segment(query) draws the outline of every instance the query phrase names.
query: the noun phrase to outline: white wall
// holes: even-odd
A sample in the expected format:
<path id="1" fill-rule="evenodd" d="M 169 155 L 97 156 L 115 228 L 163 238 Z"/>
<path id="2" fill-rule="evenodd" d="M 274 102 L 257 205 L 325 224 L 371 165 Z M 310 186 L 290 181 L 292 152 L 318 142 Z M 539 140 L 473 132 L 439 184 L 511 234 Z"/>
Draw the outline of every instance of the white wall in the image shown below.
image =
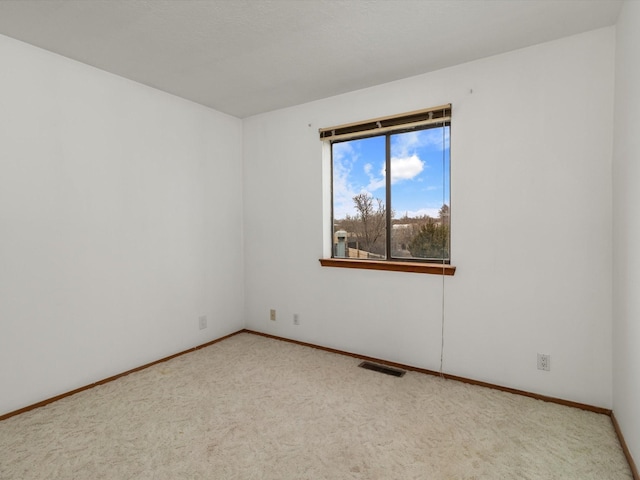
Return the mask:
<path id="1" fill-rule="evenodd" d="M 0 273 L 0 415 L 244 328 L 241 231 L 242 189 L 241 181 L 242 121 L 195 104 L 16 41 L 0 35 Z M 198 316 L 208 315 L 209 329 L 198 330 Z"/>
<path id="2" fill-rule="evenodd" d="M 319 266 L 323 241 L 323 166 L 317 128 L 452 102 L 454 114 L 452 133 L 452 256 L 458 274 L 445 280 L 445 372 L 604 407 L 612 407 L 612 298 L 611 177 L 614 29 L 607 28 L 428 74 L 246 119 L 242 121 L 1 36 L 0 41 L 0 292 L 0 414 L 112 375 L 242 328 L 248 328 L 431 369 L 439 369 L 443 282 L 439 276 L 326 268 Z M 637 452 L 638 415 L 630 407 L 638 402 L 637 370 L 627 368 L 637 342 L 628 344 L 637 300 L 623 292 L 626 303 L 616 313 L 616 412 Z M 636 278 L 621 267 L 636 259 L 631 249 L 621 250 L 638 233 L 631 208 L 616 213 L 616 251 L 620 250 L 615 279 L 629 291 Z M 617 137 L 616 195 L 635 195 L 632 184 L 637 168 L 622 152 L 635 140 L 622 126 Z M 618 40 L 632 57 L 638 15 L 627 4 Z M 637 100 L 633 82 L 618 85 L 617 126 L 639 110 L 620 104 Z M 541 372 L 534 368 L 537 351 L 552 355 L 552 372 Z M 209 329 L 199 331 L 197 316 L 209 315 Z M 637 76 L 638 71 L 620 61 L 617 69 Z M 270 307 L 279 311 L 276 323 L 267 318 Z M 292 313 L 300 313 L 301 325 L 292 325 Z"/>
<path id="3" fill-rule="evenodd" d="M 613 381 L 614 412 L 623 432 L 627 444 L 636 462 L 640 461 L 640 237 L 640 33 L 640 2 L 627 1 L 623 6 L 617 25 L 616 54 L 615 113 L 614 129 L 615 133 L 613 175 L 614 268 Z"/>
<path id="4" fill-rule="evenodd" d="M 437 276 L 321 267 L 323 224 L 323 163 L 318 128 L 452 102 L 452 258 L 459 271 L 445 282 L 445 372 L 565 399 L 610 408 L 612 404 L 612 289 L 611 180 L 614 28 L 607 28 L 356 92 L 244 119 L 244 164 L 245 312 L 247 328 L 434 370 L 439 368 L 441 333 L 442 278 Z M 551 372 L 536 370 L 536 352 L 551 354 Z M 278 321 L 269 321 L 268 309 L 277 308 Z M 301 325 L 292 324 L 292 313 L 299 313 Z"/>

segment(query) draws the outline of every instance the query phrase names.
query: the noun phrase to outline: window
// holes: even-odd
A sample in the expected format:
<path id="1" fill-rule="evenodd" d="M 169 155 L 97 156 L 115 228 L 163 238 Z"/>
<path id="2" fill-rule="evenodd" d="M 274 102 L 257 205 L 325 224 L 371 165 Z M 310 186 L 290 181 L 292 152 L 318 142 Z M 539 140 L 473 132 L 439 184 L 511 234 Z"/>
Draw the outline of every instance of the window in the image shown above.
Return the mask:
<path id="1" fill-rule="evenodd" d="M 450 151 L 449 145 L 451 105 L 320 130 L 321 139 L 330 143 L 332 187 L 332 259 L 355 259 L 367 263 L 393 262 L 428 263 L 445 265 L 450 263 Z"/>

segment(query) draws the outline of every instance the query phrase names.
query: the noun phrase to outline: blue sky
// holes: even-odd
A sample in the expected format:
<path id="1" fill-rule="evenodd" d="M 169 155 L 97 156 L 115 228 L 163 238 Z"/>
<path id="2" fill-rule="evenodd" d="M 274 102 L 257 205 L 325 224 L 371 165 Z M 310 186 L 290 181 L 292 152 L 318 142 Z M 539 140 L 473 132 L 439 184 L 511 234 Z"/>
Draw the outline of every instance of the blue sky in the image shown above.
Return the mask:
<path id="1" fill-rule="evenodd" d="M 426 214 L 437 218 L 442 202 L 449 204 L 449 127 L 435 128 L 391 135 L 391 170 L 392 208 L 397 219 L 407 213 L 410 218 Z M 347 141 L 333 144 L 333 170 L 334 218 L 343 219 L 346 214 L 355 215 L 352 198 L 359 193 L 366 192 L 385 201 L 385 136 L 380 136 Z M 445 157 L 444 171 L 447 175 L 443 192 L 443 144 Z"/>

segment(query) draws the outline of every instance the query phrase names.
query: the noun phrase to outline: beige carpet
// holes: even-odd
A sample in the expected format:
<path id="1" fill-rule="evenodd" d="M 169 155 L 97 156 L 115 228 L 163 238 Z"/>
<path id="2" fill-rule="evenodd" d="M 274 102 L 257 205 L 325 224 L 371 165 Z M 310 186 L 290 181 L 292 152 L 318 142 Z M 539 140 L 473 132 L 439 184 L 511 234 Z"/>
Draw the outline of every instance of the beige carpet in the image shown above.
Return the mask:
<path id="1" fill-rule="evenodd" d="M 357 359 L 244 333 L 202 349 L 32 411 L 0 422 L 0 479 L 279 479 L 630 479 L 631 475 L 609 417 L 410 371 L 402 379 L 358 368 Z"/>

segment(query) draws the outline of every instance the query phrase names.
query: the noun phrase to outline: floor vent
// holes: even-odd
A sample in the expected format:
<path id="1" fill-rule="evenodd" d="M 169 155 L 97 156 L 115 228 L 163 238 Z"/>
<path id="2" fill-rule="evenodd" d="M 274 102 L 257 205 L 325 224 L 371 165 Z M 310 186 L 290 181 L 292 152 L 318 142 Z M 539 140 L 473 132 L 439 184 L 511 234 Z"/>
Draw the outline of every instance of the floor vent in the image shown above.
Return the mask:
<path id="1" fill-rule="evenodd" d="M 369 370 L 371 370 L 393 376 L 398 377 L 402 377 L 406 372 L 402 370 L 397 369 L 386 366 L 373 363 L 365 361 L 361 363 L 360 362 L 359 367 Z"/>

